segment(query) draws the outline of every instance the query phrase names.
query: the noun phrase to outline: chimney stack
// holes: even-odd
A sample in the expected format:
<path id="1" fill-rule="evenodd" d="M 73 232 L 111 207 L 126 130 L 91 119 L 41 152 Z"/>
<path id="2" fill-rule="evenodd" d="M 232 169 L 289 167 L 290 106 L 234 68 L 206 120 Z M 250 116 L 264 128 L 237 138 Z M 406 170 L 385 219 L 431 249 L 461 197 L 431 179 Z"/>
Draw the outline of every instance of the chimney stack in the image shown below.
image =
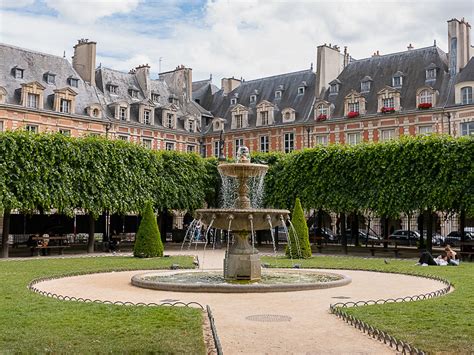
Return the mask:
<path id="1" fill-rule="evenodd" d="M 139 66 L 134 69 L 132 69 L 131 74 L 135 74 L 136 77 L 139 85 L 141 89 L 145 94 L 145 97 L 150 98 L 150 90 L 151 92 L 150 83 L 150 67 L 148 64 L 144 64 Z"/>
<path id="2" fill-rule="evenodd" d="M 241 84 L 243 80 L 236 79 L 233 77 L 231 78 L 222 78 L 221 81 L 221 87 L 223 91 L 223 94 L 226 95 L 235 89 Z"/>
<path id="3" fill-rule="evenodd" d="M 319 97 L 322 92 L 328 88 L 331 81 L 337 78 L 344 68 L 349 62 L 349 55 L 347 52 L 347 47 L 344 47 L 344 54 L 341 54 L 338 46 L 329 44 L 329 46 L 325 44 L 317 47 L 316 80 L 317 79 L 315 96 Z"/>
<path id="4" fill-rule="evenodd" d="M 471 25 L 463 19 L 460 21 L 454 18 L 448 21 L 448 42 L 449 64 L 449 71 L 451 75 L 454 75 L 464 68 L 471 57 L 470 31 Z"/>
<path id="5" fill-rule="evenodd" d="M 74 46 L 73 67 L 84 81 L 89 83 L 91 86 L 95 86 L 95 76 L 96 54 L 96 42 L 91 42 L 87 39 L 80 39 L 76 45 Z"/>

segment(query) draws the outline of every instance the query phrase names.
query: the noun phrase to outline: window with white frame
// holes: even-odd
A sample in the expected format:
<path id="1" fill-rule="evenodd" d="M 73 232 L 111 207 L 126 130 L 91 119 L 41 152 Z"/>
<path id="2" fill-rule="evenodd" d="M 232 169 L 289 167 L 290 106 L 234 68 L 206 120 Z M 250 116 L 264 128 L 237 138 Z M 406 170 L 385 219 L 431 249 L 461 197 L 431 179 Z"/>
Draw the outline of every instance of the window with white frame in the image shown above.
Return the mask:
<path id="1" fill-rule="evenodd" d="M 27 100 L 27 107 L 34 108 L 38 108 L 39 106 L 39 95 L 37 94 L 28 93 Z"/>
<path id="2" fill-rule="evenodd" d="M 237 102 L 237 98 L 233 98 L 230 100 L 230 104 L 232 105 L 236 105 Z"/>
<path id="3" fill-rule="evenodd" d="M 142 143 L 145 148 L 152 149 L 152 139 L 147 138 L 143 138 L 142 141 Z"/>
<path id="4" fill-rule="evenodd" d="M 436 68 L 431 68 L 426 70 L 426 80 L 432 80 L 436 79 Z"/>
<path id="5" fill-rule="evenodd" d="M 330 87 L 330 94 L 337 94 L 339 91 L 339 84 L 338 84 L 334 83 L 336 84 L 331 84 Z"/>
<path id="6" fill-rule="evenodd" d="M 269 115 L 268 111 L 261 111 L 260 114 L 261 121 L 261 125 L 265 126 L 268 125 L 269 121 L 268 122 L 269 116 Z"/>
<path id="7" fill-rule="evenodd" d="M 316 135 L 315 138 L 315 144 L 320 145 L 327 145 L 328 143 L 328 136 L 326 135 Z"/>
<path id="8" fill-rule="evenodd" d="M 294 132 L 284 133 L 284 149 L 285 153 L 289 153 L 293 151 L 294 149 Z"/>
<path id="9" fill-rule="evenodd" d="M 251 95 L 250 98 L 250 103 L 255 103 L 257 100 L 257 96 L 255 95 Z"/>
<path id="10" fill-rule="evenodd" d="M 71 136 L 71 130 L 67 129 L 59 129 L 58 132 L 63 135 L 65 136 L 69 136 L 67 137 Z"/>
<path id="11" fill-rule="evenodd" d="M 171 113 L 167 113 L 166 117 L 165 126 L 165 127 L 169 128 L 173 128 L 173 121 L 174 115 Z"/>
<path id="12" fill-rule="evenodd" d="M 215 157 L 219 157 L 220 153 L 220 141 L 217 140 L 213 142 L 213 154 Z"/>
<path id="13" fill-rule="evenodd" d="M 195 151 L 195 146 L 193 145 L 187 145 L 187 152 L 190 153 L 194 153 Z"/>
<path id="14" fill-rule="evenodd" d="M 94 108 L 92 111 L 92 116 L 95 117 L 99 117 L 100 113 L 100 110 L 98 108 Z"/>
<path id="15" fill-rule="evenodd" d="M 328 116 L 328 106 L 324 104 L 321 104 L 317 106 L 317 117 L 324 116 Z"/>
<path id="16" fill-rule="evenodd" d="M 69 84 L 70 86 L 78 88 L 78 86 L 79 80 L 76 78 L 69 78 Z"/>
<path id="17" fill-rule="evenodd" d="M 472 122 L 465 122 L 461 123 L 461 135 L 464 136 L 474 136 L 474 121 L 470 121 Z"/>
<path id="18" fill-rule="evenodd" d="M 351 102 L 353 103 L 349 103 L 348 106 L 349 112 L 359 112 L 359 106 L 360 108 L 359 102 Z"/>
<path id="19" fill-rule="evenodd" d="M 175 150 L 175 144 L 172 142 L 166 142 L 165 144 L 165 148 L 168 152 L 169 151 Z"/>
<path id="20" fill-rule="evenodd" d="M 235 117 L 236 128 L 243 128 L 243 115 L 241 114 L 236 114 Z"/>
<path id="21" fill-rule="evenodd" d="M 298 88 L 298 95 L 303 95 L 305 92 L 305 87 L 303 86 L 299 87 Z"/>
<path id="22" fill-rule="evenodd" d="M 160 95 L 156 93 L 152 93 L 151 96 L 152 101 L 154 102 L 158 102 L 159 100 Z"/>
<path id="23" fill-rule="evenodd" d="M 47 73 L 46 76 L 46 82 L 49 84 L 55 84 L 55 74 L 49 73 Z"/>
<path id="24" fill-rule="evenodd" d="M 371 82 L 369 81 L 363 81 L 365 82 L 361 82 L 361 92 L 369 92 L 371 87 Z"/>
<path id="25" fill-rule="evenodd" d="M 235 155 L 234 155 L 236 158 L 238 150 L 242 146 L 244 146 L 244 142 L 243 138 L 238 138 L 240 139 L 235 139 L 235 144 L 234 149 L 235 147 L 235 153 L 234 151 Z"/>
<path id="26" fill-rule="evenodd" d="M 149 110 L 144 110 L 143 113 L 143 120 L 144 124 L 149 125 L 151 124 L 151 111 Z"/>
<path id="27" fill-rule="evenodd" d="M 36 125 L 26 125 L 25 128 L 26 131 L 33 133 L 37 133 L 38 131 L 38 126 Z"/>
<path id="28" fill-rule="evenodd" d="M 427 125 L 423 126 L 419 126 L 418 129 L 418 133 L 421 135 L 428 135 L 432 133 L 432 125 Z"/>
<path id="29" fill-rule="evenodd" d="M 71 100 L 61 99 L 60 104 L 60 112 L 65 113 L 70 113 L 71 111 Z"/>
<path id="30" fill-rule="evenodd" d="M 347 142 L 349 145 L 353 145 L 357 144 L 361 142 L 361 133 L 359 132 L 350 132 L 352 133 L 347 133 Z"/>
<path id="31" fill-rule="evenodd" d="M 276 92 L 275 90 L 275 96 L 274 94 L 275 99 L 280 99 L 282 96 L 282 92 L 281 90 L 277 90 Z"/>
<path id="32" fill-rule="evenodd" d="M 290 121 L 291 119 L 291 113 L 292 112 L 288 111 L 286 112 L 285 112 L 284 116 L 284 120 L 286 121 Z"/>
<path id="33" fill-rule="evenodd" d="M 125 107 L 119 107 L 119 119 L 123 121 L 126 121 L 127 119 L 127 108 Z"/>
<path id="34" fill-rule="evenodd" d="M 392 79 L 392 86 L 397 88 L 402 87 L 402 77 L 400 76 L 394 76 Z"/>
<path id="35" fill-rule="evenodd" d="M 387 97 L 389 98 L 384 98 L 382 99 L 382 103 L 383 107 L 388 108 L 394 108 L 394 98 L 392 97 Z"/>
<path id="36" fill-rule="evenodd" d="M 117 94 L 118 90 L 118 86 L 114 85 L 108 85 L 108 91 L 112 94 Z"/>
<path id="37" fill-rule="evenodd" d="M 473 102 L 473 100 L 472 87 L 465 87 L 461 88 L 461 95 L 462 103 L 463 105 L 468 104 L 472 104 Z"/>
<path id="38" fill-rule="evenodd" d="M 118 136 L 119 140 L 125 141 L 128 141 L 129 139 L 130 138 L 126 135 L 120 135 Z"/>
<path id="39" fill-rule="evenodd" d="M 260 152 L 268 153 L 269 151 L 269 137 L 267 136 L 260 136 Z"/>
<path id="40" fill-rule="evenodd" d="M 419 102 L 422 103 L 431 103 L 432 105 L 433 99 L 433 95 L 429 90 L 425 89 L 421 91 L 419 95 Z"/>
<path id="41" fill-rule="evenodd" d="M 14 68 L 14 77 L 17 79 L 22 79 L 24 76 L 24 70 L 19 68 Z"/>
<path id="42" fill-rule="evenodd" d="M 136 98 L 134 99 L 138 98 L 138 91 L 133 89 L 131 89 L 130 88 L 129 93 L 131 97 L 132 98 Z"/>
<path id="43" fill-rule="evenodd" d="M 380 141 L 387 141 L 391 140 L 395 138 L 395 129 L 383 129 L 382 131 L 381 129 Z"/>

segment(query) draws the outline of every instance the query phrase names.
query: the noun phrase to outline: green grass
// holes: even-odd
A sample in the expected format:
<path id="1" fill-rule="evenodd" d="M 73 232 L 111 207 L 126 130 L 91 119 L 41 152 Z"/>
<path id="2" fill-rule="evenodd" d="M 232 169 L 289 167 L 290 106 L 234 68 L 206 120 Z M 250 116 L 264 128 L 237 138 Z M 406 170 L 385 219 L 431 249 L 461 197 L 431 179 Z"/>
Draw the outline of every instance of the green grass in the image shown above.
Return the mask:
<path id="1" fill-rule="evenodd" d="M 77 272 L 97 272 L 106 270 L 143 269 L 152 269 L 169 268 L 171 264 L 178 264 L 182 267 L 193 267 L 192 257 L 178 257 L 142 259 L 127 257 L 100 257 L 94 258 L 38 259 L 0 262 L 0 353 L 153 353 L 205 353 L 205 349 L 202 331 L 202 312 L 198 309 L 175 307 L 135 307 L 95 304 L 58 300 L 42 296 L 27 289 L 27 284 L 33 279 Z"/>
<path id="2" fill-rule="evenodd" d="M 405 303 L 396 303 L 350 308 L 346 309 L 347 313 L 351 314 L 369 324 L 387 332 L 398 339 L 405 341 L 421 349 L 431 353 L 474 353 L 474 263 L 462 263 L 457 267 L 425 267 L 415 266 L 415 260 L 390 260 L 390 264 L 385 264 L 383 259 L 368 259 L 352 257 L 330 257 L 318 256 L 310 259 L 294 261 L 284 258 L 262 257 L 262 262 L 268 264 L 272 267 L 291 267 L 295 263 L 300 264 L 302 268 L 328 268 L 361 269 L 395 272 L 408 274 L 437 276 L 449 280 L 455 288 L 454 292 L 442 297 L 428 300 Z"/>

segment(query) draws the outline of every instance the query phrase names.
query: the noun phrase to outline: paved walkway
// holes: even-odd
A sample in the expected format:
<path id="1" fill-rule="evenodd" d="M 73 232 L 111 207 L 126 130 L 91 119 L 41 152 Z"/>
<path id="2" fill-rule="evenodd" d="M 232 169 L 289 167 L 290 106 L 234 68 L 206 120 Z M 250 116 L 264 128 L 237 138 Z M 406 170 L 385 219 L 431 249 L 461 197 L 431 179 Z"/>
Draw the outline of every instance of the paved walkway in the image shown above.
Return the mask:
<path id="1" fill-rule="evenodd" d="M 182 301 L 186 302 L 195 301 L 212 307 L 218 332 L 225 354 L 378 354 L 394 353 L 391 349 L 363 334 L 329 313 L 329 304 L 342 301 L 374 299 L 407 296 L 436 290 L 444 286 L 437 281 L 411 276 L 370 272 L 342 270 L 336 272 L 352 277 L 352 283 L 346 286 L 328 289 L 282 293 L 250 294 L 224 294 L 168 292 L 136 288 L 130 284 L 131 277 L 140 271 L 87 275 L 48 281 L 35 285 L 40 289 L 64 295 L 104 300 L 119 301 L 146 302 Z M 222 269 L 223 250 L 208 250 L 204 256 L 201 250 L 197 252 L 199 259 L 206 269 Z M 286 321 L 270 322 L 266 316 L 266 321 L 250 320 L 246 317 L 260 315 L 285 316 Z M 167 251 L 167 254 L 196 254 L 196 250 L 182 252 L 178 251 Z M 167 274 L 172 271 L 162 271 Z"/>

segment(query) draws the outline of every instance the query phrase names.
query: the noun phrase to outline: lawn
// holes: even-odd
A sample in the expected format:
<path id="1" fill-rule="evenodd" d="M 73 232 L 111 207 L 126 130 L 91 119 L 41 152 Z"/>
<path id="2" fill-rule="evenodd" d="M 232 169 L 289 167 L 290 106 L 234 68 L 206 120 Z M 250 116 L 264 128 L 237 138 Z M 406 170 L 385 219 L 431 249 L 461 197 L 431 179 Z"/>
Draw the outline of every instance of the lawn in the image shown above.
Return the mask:
<path id="1" fill-rule="evenodd" d="M 296 261 L 303 268 L 327 268 L 360 269 L 395 272 L 418 275 L 429 275 L 441 277 L 450 281 L 455 288 L 454 292 L 442 297 L 428 300 L 414 302 L 367 306 L 346 309 L 346 312 L 353 315 L 369 324 L 389 333 L 393 336 L 429 353 L 474 353 L 474 263 L 462 263 L 457 267 L 425 267 L 415 266 L 415 260 L 390 260 L 389 264 L 385 264 L 383 259 L 369 258 L 318 256 L 309 259 Z M 268 264 L 272 267 L 291 267 L 295 262 L 285 258 L 262 257 L 262 262 Z"/>
<path id="2" fill-rule="evenodd" d="M 27 289 L 27 284 L 35 278 L 79 272 L 97 272 L 109 270 L 169 268 L 171 264 L 178 264 L 182 267 L 193 267 L 192 257 L 178 257 L 143 259 L 128 257 L 99 257 L 95 258 L 34 259 L 0 261 L 0 353 L 7 353 L 178 353 L 191 353 L 204 354 L 205 350 L 202 328 L 202 312 L 198 309 L 175 307 L 144 307 L 105 305 L 66 301 L 61 301 L 36 294 Z"/>

